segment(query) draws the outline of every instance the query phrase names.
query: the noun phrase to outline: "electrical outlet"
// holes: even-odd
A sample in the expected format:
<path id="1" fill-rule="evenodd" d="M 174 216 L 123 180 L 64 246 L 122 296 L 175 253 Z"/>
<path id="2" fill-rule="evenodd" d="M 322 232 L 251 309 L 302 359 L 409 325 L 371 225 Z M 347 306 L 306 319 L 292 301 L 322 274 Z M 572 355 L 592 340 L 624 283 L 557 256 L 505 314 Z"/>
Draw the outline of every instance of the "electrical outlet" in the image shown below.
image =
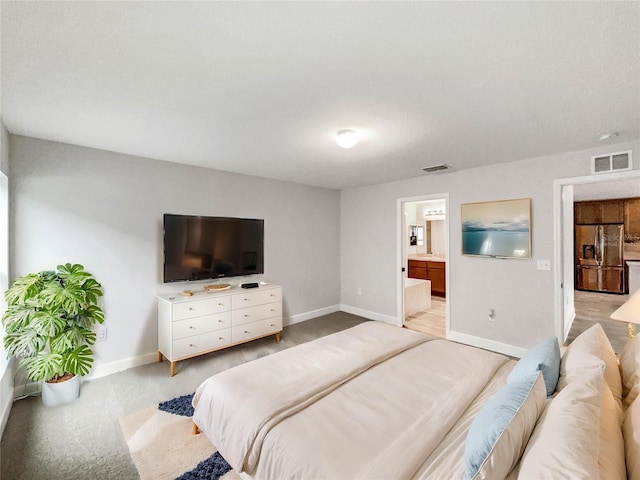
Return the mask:
<path id="1" fill-rule="evenodd" d="M 543 270 L 547 271 L 551 270 L 551 265 L 550 260 L 537 260 L 537 269 L 539 270 Z"/>
<path id="2" fill-rule="evenodd" d="M 105 327 L 99 327 L 96 331 L 96 341 L 101 342 L 101 341 L 105 341 L 107 338 L 107 328 Z"/>

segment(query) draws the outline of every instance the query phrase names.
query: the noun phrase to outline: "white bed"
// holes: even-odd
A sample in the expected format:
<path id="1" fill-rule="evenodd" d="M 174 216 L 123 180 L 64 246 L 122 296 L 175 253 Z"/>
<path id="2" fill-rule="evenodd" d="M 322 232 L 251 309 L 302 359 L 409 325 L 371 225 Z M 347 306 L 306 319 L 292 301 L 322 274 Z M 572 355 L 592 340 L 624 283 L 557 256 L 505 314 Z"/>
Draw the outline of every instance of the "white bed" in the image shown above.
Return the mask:
<path id="1" fill-rule="evenodd" d="M 516 361 L 499 354 L 442 340 L 431 340 L 422 334 L 376 322 L 367 322 L 356 327 L 244 364 L 211 377 L 199 387 L 194 397 L 194 422 L 208 437 L 234 469 L 245 477 L 278 479 L 361 478 L 412 478 L 416 479 L 465 478 L 465 457 L 470 427 L 487 402 L 506 388 Z M 533 429 L 546 433 L 536 422 L 554 401 L 547 399 L 541 373 L 530 390 L 537 388 L 537 400 L 529 402 L 528 418 L 517 427 L 518 433 L 512 437 L 500 431 L 500 437 L 508 444 L 506 454 L 495 445 L 475 478 L 480 478 L 497 467 L 515 479 L 522 468 L 531 479 L 538 462 L 520 460 L 525 448 L 533 450 L 531 460 L 541 452 L 526 444 Z M 594 384 L 604 384 L 601 367 Z M 537 445 L 538 450 L 547 441 L 544 437 Z M 600 389 L 598 407 L 603 403 Z M 622 430 L 618 422 L 618 433 L 622 439 Z M 608 471 L 620 471 L 618 467 L 610 467 Z M 565 396 L 573 395 L 568 387 Z"/>

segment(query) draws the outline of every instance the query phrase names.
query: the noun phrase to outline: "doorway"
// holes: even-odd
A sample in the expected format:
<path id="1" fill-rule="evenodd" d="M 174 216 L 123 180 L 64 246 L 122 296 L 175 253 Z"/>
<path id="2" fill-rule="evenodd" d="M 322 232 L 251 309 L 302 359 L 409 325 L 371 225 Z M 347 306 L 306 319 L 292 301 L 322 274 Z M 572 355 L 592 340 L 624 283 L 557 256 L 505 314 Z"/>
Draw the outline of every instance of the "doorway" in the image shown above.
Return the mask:
<path id="1" fill-rule="evenodd" d="M 449 330 L 449 302 L 447 294 L 449 280 L 449 235 L 448 194 L 436 194 L 417 197 L 398 199 L 398 312 L 399 324 L 409 329 L 416 330 L 436 338 L 447 338 Z"/>
<path id="2" fill-rule="evenodd" d="M 626 324 L 608 319 L 609 315 L 624 302 L 628 295 L 601 293 L 592 288 L 587 291 L 576 289 L 575 277 L 576 267 L 574 227 L 574 203 L 580 201 L 597 201 L 640 196 L 640 170 L 601 175 L 556 180 L 554 184 L 555 196 L 555 248 L 555 301 L 556 335 L 564 341 L 569 342 L 584 330 L 597 322 L 603 326 L 615 350 L 619 351 L 626 341 Z M 629 249 L 625 247 L 625 256 L 629 256 Z M 637 253 L 640 257 L 640 244 Z"/>

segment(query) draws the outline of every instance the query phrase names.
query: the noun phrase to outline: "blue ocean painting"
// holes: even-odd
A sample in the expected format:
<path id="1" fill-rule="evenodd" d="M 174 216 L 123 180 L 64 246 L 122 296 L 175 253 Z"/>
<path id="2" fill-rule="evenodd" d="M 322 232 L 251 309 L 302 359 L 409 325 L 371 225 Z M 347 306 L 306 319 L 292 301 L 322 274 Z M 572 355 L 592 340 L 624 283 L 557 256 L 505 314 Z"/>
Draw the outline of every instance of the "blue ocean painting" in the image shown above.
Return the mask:
<path id="1" fill-rule="evenodd" d="M 474 230 L 470 231 L 463 231 L 463 254 L 508 257 L 529 257 L 529 233 L 520 231 L 480 230 Z"/>
<path id="2" fill-rule="evenodd" d="M 530 258 L 530 224 L 528 210 L 529 205 L 528 200 L 518 200 L 514 201 L 491 202 L 476 204 L 464 204 L 462 210 L 462 253 L 466 255 L 477 255 L 495 257 Z"/>

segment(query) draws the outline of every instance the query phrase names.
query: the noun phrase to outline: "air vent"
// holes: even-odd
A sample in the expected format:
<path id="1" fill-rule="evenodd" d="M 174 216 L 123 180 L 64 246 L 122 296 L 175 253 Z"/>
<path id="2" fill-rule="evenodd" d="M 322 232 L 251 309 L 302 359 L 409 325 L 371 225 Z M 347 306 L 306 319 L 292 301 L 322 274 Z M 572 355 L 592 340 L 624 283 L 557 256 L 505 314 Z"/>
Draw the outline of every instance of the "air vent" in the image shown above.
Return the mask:
<path id="1" fill-rule="evenodd" d="M 631 151 L 624 152 L 621 152 L 598 156 L 591 157 L 591 166 L 592 174 L 608 173 L 609 172 L 629 170 L 632 168 L 632 162 Z"/>
<path id="2" fill-rule="evenodd" d="M 443 171 L 447 170 L 451 167 L 450 166 L 445 164 L 442 164 L 438 165 L 434 165 L 422 168 L 422 170 L 428 173 L 434 173 Z"/>

